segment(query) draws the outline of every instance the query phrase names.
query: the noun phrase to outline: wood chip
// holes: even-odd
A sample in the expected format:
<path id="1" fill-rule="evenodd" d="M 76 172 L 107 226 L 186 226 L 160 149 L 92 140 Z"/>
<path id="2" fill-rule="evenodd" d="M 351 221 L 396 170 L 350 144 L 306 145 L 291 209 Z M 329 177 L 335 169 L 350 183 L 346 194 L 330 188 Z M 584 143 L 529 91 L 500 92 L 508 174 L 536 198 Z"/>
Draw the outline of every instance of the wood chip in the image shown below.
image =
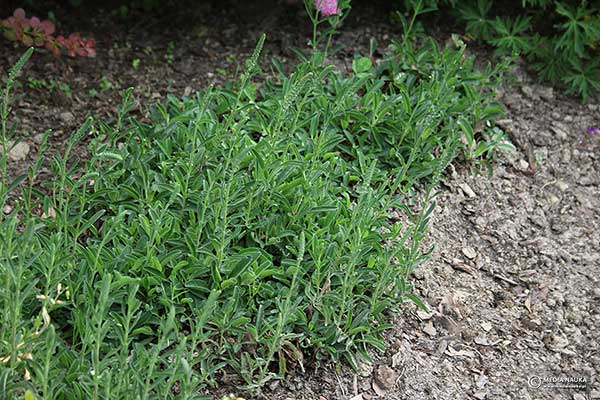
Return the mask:
<path id="1" fill-rule="evenodd" d="M 456 350 L 448 345 L 448 348 L 444 354 L 445 354 L 451 357 L 463 357 L 474 358 L 476 354 L 472 351 L 468 350 Z"/>
<path id="2" fill-rule="evenodd" d="M 525 300 L 524 305 L 526 309 L 527 309 L 529 313 L 532 313 L 531 304 L 531 296 L 528 296 Z"/>

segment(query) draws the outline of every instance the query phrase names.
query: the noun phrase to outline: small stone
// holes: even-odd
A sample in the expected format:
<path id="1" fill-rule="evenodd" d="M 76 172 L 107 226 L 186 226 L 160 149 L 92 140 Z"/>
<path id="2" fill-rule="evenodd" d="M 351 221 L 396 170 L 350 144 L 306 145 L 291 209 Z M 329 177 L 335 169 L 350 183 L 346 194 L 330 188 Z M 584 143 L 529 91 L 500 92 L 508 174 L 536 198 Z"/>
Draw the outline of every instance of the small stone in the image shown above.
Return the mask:
<path id="1" fill-rule="evenodd" d="M 557 138 L 562 141 L 566 140 L 568 137 L 567 129 L 564 125 L 555 122 L 551 127 L 550 129 L 554 132 Z"/>
<path id="2" fill-rule="evenodd" d="M 539 97 L 533 90 L 530 86 L 522 86 L 521 89 L 522 92 L 528 97 L 532 99 L 537 100 Z"/>
<path id="3" fill-rule="evenodd" d="M 484 346 L 488 346 L 491 344 L 487 337 L 483 336 L 479 335 L 481 336 L 476 336 L 473 340 L 476 344 Z"/>
<path id="4" fill-rule="evenodd" d="M 566 147 L 562 149 L 561 163 L 568 164 L 571 160 L 571 152 L 569 148 Z"/>
<path id="5" fill-rule="evenodd" d="M 9 159 L 13 161 L 18 161 L 26 159 L 26 158 L 30 151 L 30 147 L 28 143 L 24 142 L 19 142 L 18 144 L 13 147 L 10 151 L 9 155 Z"/>
<path id="6" fill-rule="evenodd" d="M 9 214 L 11 213 L 13 209 L 10 205 L 6 204 L 3 208 L 3 213 L 8 215 Z"/>
<path id="7" fill-rule="evenodd" d="M 74 122 L 75 118 L 72 112 L 67 111 L 60 114 L 60 118 L 65 124 L 70 125 Z"/>
<path id="8" fill-rule="evenodd" d="M 526 171 L 528 168 L 529 170 L 529 164 L 526 160 L 522 159 L 521 158 L 518 162 L 517 166 L 516 166 L 519 171 Z"/>
<path id="9" fill-rule="evenodd" d="M 485 386 L 489 381 L 489 380 L 486 375 L 481 374 L 477 379 L 476 386 L 481 389 L 485 387 Z"/>
<path id="10" fill-rule="evenodd" d="M 430 313 L 428 313 L 422 310 L 418 310 L 417 312 L 417 316 L 422 320 L 428 320 L 432 318 L 432 314 Z"/>
<path id="11" fill-rule="evenodd" d="M 420 280 L 424 279 L 425 276 L 424 271 L 422 268 L 416 268 L 412 273 L 412 277 L 413 275 L 416 279 Z"/>
<path id="12" fill-rule="evenodd" d="M 474 259 L 477 255 L 476 251 L 471 247 L 464 247 L 463 249 L 462 247 L 462 252 L 466 257 L 470 259 Z"/>
<path id="13" fill-rule="evenodd" d="M 484 400 L 486 397 L 486 392 L 484 391 L 478 391 L 474 393 L 473 396 L 474 397 L 479 400 Z"/>
<path id="14" fill-rule="evenodd" d="M 552 136 L 549 132 L 545 131 L 540 131 L 533 135 L 532 140 L 535 145 L 540 146 L 546 146 L 551 142 Z"/>
<path id="15" fill-rule="evenodd" d="M 567 190 L 568 188 L 568 184 L 563 181 L 560 180 L 556 182 L 556 185 L 559 190 L 563 192 Z"/>
<path id="16" fill-rule="evenodd" d="M 41 218 L 44 219 L 51 218 L 55 218 L 57 214 L 56 215 L 56 211 L 52 208 L 51 207 L 48 209 L 48 213 L 42 213 Z"/>
<path id="17" fill-rule="evenodd" d="M 376 372 L 375 377 L 376 382 L 385 390 L 389 390 L 395 386 L 397 375 L 396 371 L 389 367 L 384 365 L 379 367 Z"/>
<path id="18" fill-rule="evenodd" d="M 458 186 L 461 188 L 465 195 L 466 195 L 470 198 L 474 198 L 478 196 L 475 193 L 467 183 L 463 183 Z"/>
<path id="19" fill-rule="evenodd" d="M 497 125 L 502 128 L 502 129 L 507 130 L 512 128 L 513 121 L 514 120 L 506 118 L 508 119 L 500 119 L 496 121 L 496 125 Z"/>
<path id="20" fill-rule="evenodd" d="M 41 134 L 38 134 L 34 135 L 32 139 L 34 143 L 39 144 L 42 142 L 44 135 L 44 134 L 39 133 Z"/>
<path id="21" fill-rule="evenodd" d="M 483 330 L 486 332 L 489 332 L 492 328 L 492 324 L 486 321 L 483 321 L 481 325 Z"/>
<path id="22" fill-rule="evenodd" d="M 548 203 L 551 205 L 549 206 L 553 206 L 559 203 L 560 202 L 560 198 L 553 194 L 549 194 L 547 197 Z"/>
<path id="23" fill-rule="evenodd" d="M 560 115 L 557 111 L 551 113 L 551 117 L 555 120 L 559 120 L 560 119 Z"/>
<path id="24" fill-rule="evenodd" d="M 426 323 L 424 329 L 423 327 L 423 331 L 427 334 L 432 337 L 436 335 L 437 334 L 437 330 L 436 329 L 431 321 L 430 321 Z"/>
<path id="25" fill-rule="evenodd" d="M 539 88 L 538 92 L 541 98 L 543 98 L 545 100 L 550 101 L 554 100 L 555 96 L 554 97 L 554 92 L 552 87 L 541 87 L 543 88 Z"/>
<path id="26" fill-rule="evenodd" d="M 373 366 L 371 363 L 365 362 L 361 362 L 359 365 L 359 372 L 358 370 L 359 375 L 363 377 L 370 377 L 373 371 Z"/>

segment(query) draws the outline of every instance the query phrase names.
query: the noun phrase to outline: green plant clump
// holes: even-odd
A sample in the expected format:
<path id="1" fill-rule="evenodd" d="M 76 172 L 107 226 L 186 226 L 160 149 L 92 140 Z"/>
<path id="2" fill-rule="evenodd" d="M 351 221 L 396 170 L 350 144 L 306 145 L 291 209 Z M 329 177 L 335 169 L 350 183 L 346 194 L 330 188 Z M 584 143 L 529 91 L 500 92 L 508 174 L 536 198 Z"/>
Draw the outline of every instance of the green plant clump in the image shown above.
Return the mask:
<path id="1" fill-rule="evenodd" d="M 153 108 L 149 123 L 127 116 L 134 104 L 131 90 L 126 91 L 116 122 L 110 124 L 91 119 L 74 134 L 64 156 L 52 160 L 54 179 L 41 186 L 33 184 L 41 161 L 32 166 L 29 175 L 1 181 L 0 206 L 11 204 L 12 212 L 0 218 L 0 398 L 37 397 L 45 399 L 136 399 L 201 398 L 225 373 L 237 375 L 236 385 L 251 390 L 314 362 L 345 360 L 354 366 L 371 348 L 384 350 L 383 331 L 389 327 L 389 313 L 408 300 L 425 307 L 413 292 L 408 276 L 431 252 L 421 245 L 435 204 L 433 188 L 450 162 L 460 154 L 470 160 L 484 160 L 503 142 L 492 121 L 501 111 L 493 102 L 493 88 L 499 71 L 476 72 L 461 43 L 443 50 L 432 42 L 417 50 L 408 38 L 395 44 L 389 57 L 375 66 L 370 58 L 358 56 L 349 75 L 324 65 L 321 51 L 304 57 L 289 75 L 274 61 L 277 77 L 259 86 L 254 83 L 264 36 L 232 89 L 210 88 L 192 98 L 171 98 Z M 80 161 L 71 154 L 84 135 L 91 135 L 90 160 Z M 5 149 L 15 132 L 6 127 L 9 94 L 5 91 L 2 138 Z M 405 213 L 402 223 L 387 217 L 392 207 Z M 420 188 L 427 194 L 419 203 L 412 194 Z M 23 64 L 22 60 L 11 73 L 10 86 Z"/>
<path id="2" fill-rule="evenodd" d="M 559 1 L 547 0 L 515 0 L 511 2 L 504 2 L 489 0 L 470 0 L 466 1 L 446 0 L 405 0 L 403 6 L 406 10 L 423 9 L 434 12 L 439 7 L 452 6 L 450 11 L 463 26 L 468 36 L 496 47 L 497 56 L 520 55 L 526 58 L 537 73 L 540 80 L 562 85 L 567 88 L 567 93 L 579 94 L 586 100 L 600 91 L 600 9 L 597 2 L 566 0 Z"/>

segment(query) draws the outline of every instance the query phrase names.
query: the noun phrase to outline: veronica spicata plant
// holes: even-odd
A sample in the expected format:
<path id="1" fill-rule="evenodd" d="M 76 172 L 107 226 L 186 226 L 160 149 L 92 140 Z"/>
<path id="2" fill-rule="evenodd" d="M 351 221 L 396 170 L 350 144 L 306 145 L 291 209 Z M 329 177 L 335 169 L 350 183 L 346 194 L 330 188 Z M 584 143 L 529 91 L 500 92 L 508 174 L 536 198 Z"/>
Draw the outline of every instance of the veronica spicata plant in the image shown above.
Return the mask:
<path id="1" fill-rule="evenodd" d="M 422 245 L 435 204 L 435 185 L 463 147 L 464 126 L 494 119 L 482 90 L 483 81 L 460 51 L 431 48 L 431 57 L 414 51 L 405 57 L 393 50 L 378 66 L 367 56 L 357 58 L 351 71 L 340 71 L 324 63 L 324 53 L 315 47 L 315 56 L 303 59 L 288 74 L 274 61 L 278 79 L 265 79 L 259 90 L 252 83 L 259 73 L 259 57 L 265 40 L 263 35 L 233 89 L 210 87 L 190 98 L 168 97 L 166 103 L 153 105 L 147 121 L 138 121 L 129 114 L 135 104 L 132 90 L 126 91 L 114 123 L 90 119 L 72 135 L 63 156 L 52 160 L 53 179 L 44 181 L 40 190 L 30 190 L 35 172 L 21 180 L 0 203 L 10 202 L 14 210 L 0 220 L 0 369 L 0 398 L 87 399 L 204 399 L 226 374 L 230 384 L 253 391 L 293 370 L 300 374 L 308 365 L 344 360 L 355 368 L 373 350 L 385 350 L 384 331 L 390 327 L 388 315 L 408 301 L 426 307 L 414 292 L 409 275 L 433 250 Z M 76 145 L 88 134 L 91 159 L 81 161 L 72 154 Z M 404 213 L 403 221 L 389 218 L 390 208 Z M 483 142 L 484 135 L 475 128 L 474 141 Z M 412 194 L 420 188 L 425 195 L 420 202 Z M 343 16 L 336 14 L 324 18 L 339 22 Z M 318 14 L 312 2 L 306 7 Z"/>

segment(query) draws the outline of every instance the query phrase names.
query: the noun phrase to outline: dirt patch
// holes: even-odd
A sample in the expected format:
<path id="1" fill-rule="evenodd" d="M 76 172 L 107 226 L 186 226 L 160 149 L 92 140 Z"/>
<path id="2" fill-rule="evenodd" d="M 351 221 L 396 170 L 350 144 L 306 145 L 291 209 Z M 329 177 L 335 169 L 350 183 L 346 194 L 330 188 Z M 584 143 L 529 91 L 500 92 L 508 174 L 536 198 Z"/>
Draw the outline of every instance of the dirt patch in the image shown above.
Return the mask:
<path id="1" fill-rule="evenodd" d="M 347 368 L 328 365 L 293 373 L 286 381 L 272 383 L 257 397 L 269 399 L 486 399 L 571 399 L 600 398 L 600 386 L 596 379 L 600 366 L 600 274 L 600 137 L 585 133 L 588 127 L 600 125 L 599 101 L 584 105 L 549 88 L 533 84 L 525 74 L 517 70 L 518 89 L 508 88 L 501 94 L 509 113 L 500 123 L 518 148 L 518 152 L 499 156 L 492 177 L 475 175 L 458 164 L 449 172 L 442 186 L 428 239 L 437 246 L 432 258 L 414 273 L 416 287 L 431 309 L 428 314 L 408 304 L 394 319 L 394 328 L 387 333 L 388 352 L 373 355 L 373 364 L 364 363 L 357 374 Z M 98 58 L 91 60 L 59 60 L 36 54 L 23 74 L 13 114 L 30 149 L 10 162 L 11 176 L 24 172 L 35 158 L 41 132 L 53 129 L 50 155 L 61 152 L 72 131 L 90 114 L 105 118 L 114 117 L 122 88 L 134 86 L 136 96 L 144 105 L 164 99 L 168 94 L 187 96 L 210 83 L 220 83 L 234 75 L 264 29 L 268 34 L 265 61 L 274 54 L 285 61 L 294 58 L 289 47 L 306 45 L 305 19 L 297 8 L 256 15 L 242 22 L 236 10 L 212 7 L 192 24 L 167 24 L 151 18 L 134 26 L 98 17 Z M 355 51 L 367 53 L 370 37 L 375 36 L 381 45 L 398 36 L 398 27 L 388 24 L 386 14 L 355 10 L 338 41 L 346 46 L 334 61 L 348 67 Z M 0 40 L 0 73 L 3 77 L 22 51 Z M 575 385 L 584 382 L 585 389 L 542 388 L 560 379 Z M 52 90 L 34 84 L 41 80 L 57 82 Z M 218 397 L 232 390 L 225 386 L 210 393 Z M 84 143 L 76 149 L 81 158 L 88 157 Z"/>

